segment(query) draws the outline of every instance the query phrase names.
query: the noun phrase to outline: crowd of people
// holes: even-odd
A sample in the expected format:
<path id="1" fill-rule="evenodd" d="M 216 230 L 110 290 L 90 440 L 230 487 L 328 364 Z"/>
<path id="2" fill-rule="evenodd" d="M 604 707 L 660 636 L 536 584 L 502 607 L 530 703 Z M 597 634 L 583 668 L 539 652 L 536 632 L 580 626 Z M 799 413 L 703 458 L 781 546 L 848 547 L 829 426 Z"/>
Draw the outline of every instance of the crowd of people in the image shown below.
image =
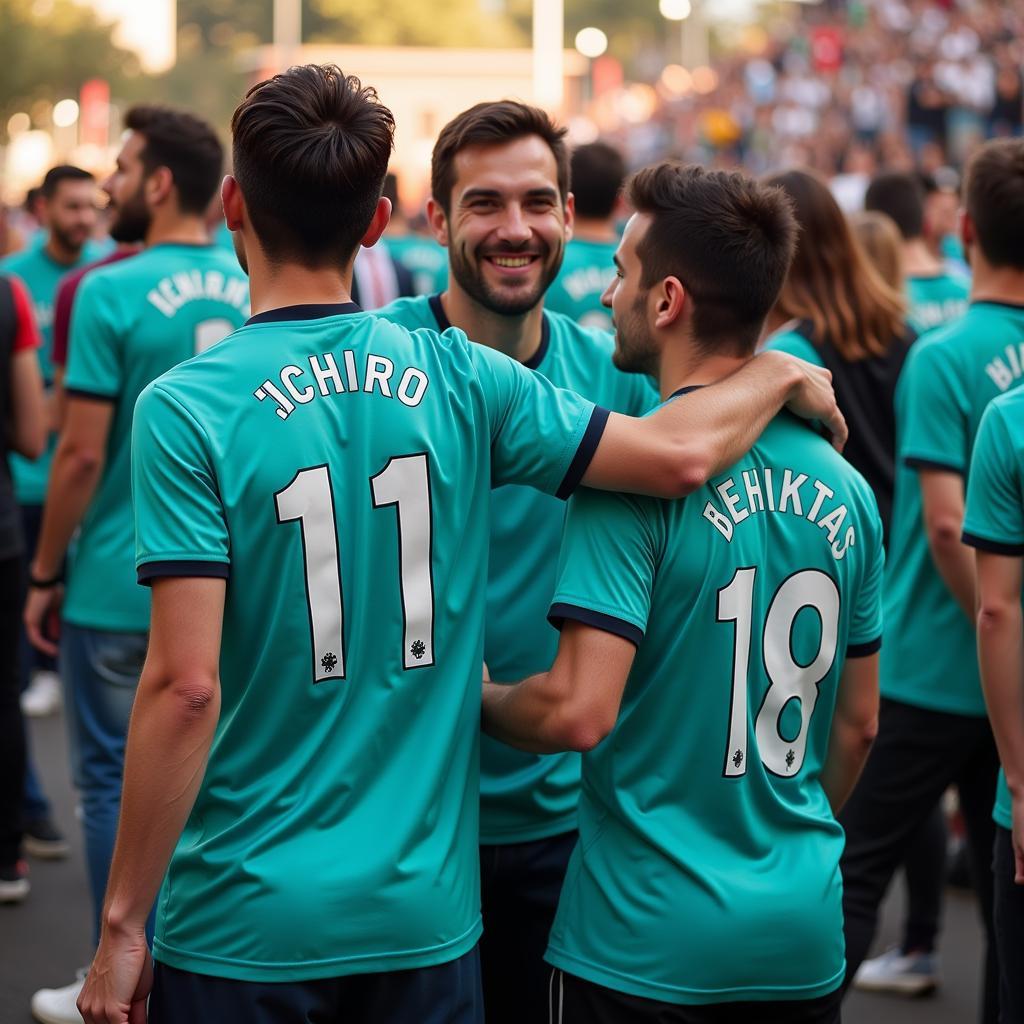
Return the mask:
<path id="1" fill-rule="evenodd" d="M 0 264 L 1 580 L 0 902 L 32 898 L 25 856 L 66 856 L 68 841 L 37 781 L 20 702 L 59 677 L 84 834 L 96 958 L 73 982 L 35 993 L 31 1012 L 44 1024 L 155 1021 L 622 1022 L 837 1022 L 849 986 L 909 992 L 935 987 L 947 843 L 944 801 L 955 791 L 985 940 L 979 1022 L 1024 1022 L 1024 615 L 1024 442 L 1018 386 L 1024 376 L 1024 141 L 998 138 L 972 149 L 960 186 L 901 165 L 870 175 L 856 213 L 806 149 L 781 151 L 765 175 L 656 161 L 629 177 L 622 153 L 604 140 L 573 149 L 545 111 L 507 99 L 476 104 L 444 126 L 432 151 L 430 199 L 420 224 L 403 218 L 389 164 L 395 120 L 372 89 L 332 67 L 302 66 L 254 86 L 232 118 L 231 175 L 217 133 L 192 113 L 155 105 L 130 109 L 99 230 L 94 177 L 76 166 L 53 167 L 30 205 L 40 228 Z M 990 7 L 968 25 L 957 8 L 895 1 L 863 11 L 846 41 L 868 76 L 876 31 L 968 64 L 1013 21 L 1015 7 Z M 868 960 L 888 882 L 903 869 L 911 896 L 902 944 Z M 802 73 L 789 46 L 775 88 L 793 98 Z"/>

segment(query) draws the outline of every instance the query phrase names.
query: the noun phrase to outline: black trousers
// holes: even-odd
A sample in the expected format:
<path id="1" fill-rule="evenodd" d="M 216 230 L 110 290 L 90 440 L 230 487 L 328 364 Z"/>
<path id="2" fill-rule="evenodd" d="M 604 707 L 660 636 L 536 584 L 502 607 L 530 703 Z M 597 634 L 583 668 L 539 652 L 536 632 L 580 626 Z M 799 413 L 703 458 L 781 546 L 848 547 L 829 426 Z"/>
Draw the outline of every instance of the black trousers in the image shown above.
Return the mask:
<path id="1" fill-rule="evenodd" d="M 993 861 L 994 883 L 995 892 L 994 919 L 1000 978 L 1000 1024 L 1024 1024 L 1024 886 L 1014 883 L 1014 861 L 1011 832 L 997 825 Z"/>
<path id="2" fill-rule="evenodd" d="M 840 1024 L 842 991 L 838 990 L 826 996 L 807 1000 L 751 1001 L 684 1006 L 635 996 L 606 988 L 555 968 L 549 978 L 549 1007 L 547 1019 L 550 1024 Z"/>
<path id="3" fill-rule="evenodd" d="M 907 906 L 903 950 L 933 952 L 936 946 L 946 881 L 947 847 L 948 837 L 941 799 L 916 834 L 909 847 L 904 864 L 907 892 Z"/>
<path id="4" fill-rule="evenodd" d="M 484 930 L 480 945 L 486 1024 L 530 1024 L 547 1019 L 547 1001 L 551 968 L 543 960 L 570 856 L 577 841 L 575 832 L 532 842 L 481 847 L 481 893 Z"/>
<path id="5" fill-rule="evenodd" d="M 903 861 L 914 838 L 949 785 L 957 785 L 967 832 L 969 859 L 986 937 L 984 981 L 980 1019 L 985 1024 L 997 1024 L 998 980 L 991 908 L 993 885 L 991 862 L 994 827 L 991 816 L 998 766 L 996 750 L 987 719 L 926 710 L 884 698 L 881 703 L 879 733 L 860 780 L 839 819 L 847 834 L 842 862 L 847 970 L 847 986 L 865 957 L 875 934 L 879 908 L 893 875 Z"/>
<path id="6" fill-rule="evenodd" d="M 150 1024 L 353 1024 L 484 1024 L 480 987 L 478 947 L 470 952 L 452 962 L 424 968 L 303 981 L 268 983 L 240 981 L 192 973 L 157 962 L 148 1011 Z"/>
<path id="7" fill-rule="evenodd" d="M 18 860 L 22 835 L 25 764 L 25 735 L 20 703 L 19 649 L 18 643 L 21 626 L 23 593 L 23 560 L 21 554 L 0 560 L 0 864 L 9 865 Z"/>

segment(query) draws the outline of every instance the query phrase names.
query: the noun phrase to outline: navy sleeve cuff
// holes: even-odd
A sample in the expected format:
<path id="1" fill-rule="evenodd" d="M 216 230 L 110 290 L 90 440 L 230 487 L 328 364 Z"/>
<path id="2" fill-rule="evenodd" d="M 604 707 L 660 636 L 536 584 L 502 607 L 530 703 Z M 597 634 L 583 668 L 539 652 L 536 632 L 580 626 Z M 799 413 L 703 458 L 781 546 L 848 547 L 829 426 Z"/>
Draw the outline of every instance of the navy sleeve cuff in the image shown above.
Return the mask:
<path id="1" fill-rule="evenodd" d="M 584 476 L 602 437 L 610 414 L 609 410 L 599 406 L 595 406 L 590 420 L 570 465 L 556 493 L 557 498 L 565 500 L 572 494 Z"/>
<path id="2" fill-rule="evenodd" d="M 574 620 L 612 634 L 623 637 L 639 647 L 645 633 L 634 624 L 617 617 L 567 603 L 554 603 L 548 613 L 548 620 L 555 628 L 560 630 L 565 620 Z"/>
<path id="3" fill-rule="evenodd" d="M 922 458 L 912 457 L 905 457 L 904 464 L 909 467 L 916 470 L 930 470 L 955 473 L 959 475 L 964 475 L 964 471 L 963 467 L 940 461 Z"/>
<path id="4" fill-rule="evenodd" d="M 219 578 L 228 579 L 230 575 L 230 567 L 228 563 L 197 560 L 168 560 L 144 563 L 137 568 L 138 584 L 143 585 L 150 585 L 154 579 L 175 577 L 184 578 Z"/>
<path id="5" fill-rule="evenodd" d="M 105 394 L 84 389 L 74 388 L 66 388 L 65 393 L 68 397 L 81 398 L 95 401 L 110 402 L 115 402 L 119 399 L 117 395 Z"/>
<path id="6" fill-rule="evenodd" d="M 878 652 L 882 646 L 882 637 L 880 636 L 869 642 L 848 645 L 846 653 L 846 658 L 857 658 L 870 656 Z"/>
<path id="7" fill-rule="evenodd" d="M 971 533 L 964 531 L 961 539 L 964 544 L 985 552 L 1013 557 L 1024 555 L 1024 543 L 1004 543 L 986 539 Z"/>

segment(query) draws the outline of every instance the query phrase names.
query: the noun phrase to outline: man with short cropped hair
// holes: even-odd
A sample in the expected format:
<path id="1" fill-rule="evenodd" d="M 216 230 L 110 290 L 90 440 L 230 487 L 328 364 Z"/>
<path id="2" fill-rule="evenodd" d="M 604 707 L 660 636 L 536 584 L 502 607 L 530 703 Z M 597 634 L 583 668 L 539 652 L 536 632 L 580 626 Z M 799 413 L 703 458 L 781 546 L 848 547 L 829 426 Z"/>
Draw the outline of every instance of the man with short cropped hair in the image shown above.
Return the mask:
<path id="1" fill-rule="evenodd" d="M 619 150 L 605 142 L 595 142 L 576 147 L 572 152 L 570 181 L 575 202 L 575 219 L 572 237 L 566 245 L 565 257 L 558 276 L 547 292 L 545 302 L 548 309 L 568 315 L 584 326 L 611 329 L 611 319 L 601 303 L 601 297 L 615 273 L 612 259 L 619 239 L 617 220 L 623 210 L 621 191 L 627 174 L 625 160 Z"/>
<path id="2" fill-rule="evenodd" d="M 474 1024 L 481 1020 L 477 761 L 490 487 L 515 482 L 566 496 L 579 482 L 679 494 L 706 477 L 715 455 L 741 450 L 788 394 L 842 429 L 823 379 L 794 360 L 762 364 L 764 395 L 709 432 L 680 409 L 636 419 L 608 412 L 454 330 L 407 330 L 348 302 L 355 251 L 378 242 L 390 213 L 382 191 L 395 122 L 374 91 L 334 67 L 305 66 L 253 86 L 232 117 L 234 175 L 222 185 L 225 216 L 250 277 L 253 317 L 228 341 L 161 376 L 139 398 L 132 444 L 138 578 L 153 590 L 150 648 L 131 719 L 120 827 L 104 908 L 102 938 L 79 1006 L 88 1024 L 148 1011 L 151 1022 L 344 1019 L 355 1024 Z M 146 947 L 144 921 L 166 875 L 157 915 L 153 970 Z"/>
<path id="3" fill-rule="evenodd" d="M 875 177 L 869 185 L 865 198 L 865 209 L 885 213 L 897 224 L 903 240 L 902 263 L 909 303 L 908 320 L 920 334 L 960 317 L 966 309 L 971 282 L 960 274 L 951 273 L 931 251 L 924 237 L 925 197 L 924 189 L 918 177 L 908 172 L 886 172 Z"/>
<path id="4" fill-rule="evenodd" d="M 882 527 L 867 481 L 804 424 L 782 413 L 741 460 L 680 501 L 580 491 L 569 505 L 557 582 L 548 616 L 562 632 L 552 669 L 512 687 L 484 683 L 483 726 L 493 736 L 531 752 L 584 751 L 579 832 L 548 946 L 550 1019 L 575 1024 L 700 1024 L 831 1024 L 838 1021 L 843 945 L 839 858 L 844 838 L 834 815 L 852 789 L 871 742 L 877 711 L 877 654 L 881 641 Z M 665 163 L 638 173 L 627 189 L 634 210 L 616 255 L 617 277 L 604 296 L 616 323 L 615 365 L 657 378 L 664 408 L 686 404 L 749 361 L 788 270 L 798 229 L 785 195 L 742 176 Z"/>
<path id="5" fill-rule="evenodd" d="M 54 626 L 59 614 L 61 674 L 65 685 L 73 776 L 81 799 L 96 943 L 118 815 L 127 722 L 146 650 L 149 621 L 148 593 L 136 584 L 131 557 L 132 506 L 129 470 L 133 410 L 140 391 L 159 374 L 220 340 L 243 321 L 248 311 L 247 283 L 233 256 L 211 246 L 203 216 L 221 178 L 223 149 L 210 125 L 185 112 L 154 105 L 129 109 L 124 121 L 128 132 L 112 175 L 104 183 L 114 214 L 110 232 L 115 241 L 145 240 L 147 251 L 118 264 L 95 269 L 83 281 L 73 305 L 65 380 L 66 410 L 53 463 L 39 540 L 31 564 L 24 624 L 33 643 L 47 654 L 57 654 Z M 80 980 L 62 988 L 40 990 L 33 999 L 33 1014 L 46 1024 L 75 1021 Z M 63 563 L 76 530 L 78 534 L 64 593 Z"/>

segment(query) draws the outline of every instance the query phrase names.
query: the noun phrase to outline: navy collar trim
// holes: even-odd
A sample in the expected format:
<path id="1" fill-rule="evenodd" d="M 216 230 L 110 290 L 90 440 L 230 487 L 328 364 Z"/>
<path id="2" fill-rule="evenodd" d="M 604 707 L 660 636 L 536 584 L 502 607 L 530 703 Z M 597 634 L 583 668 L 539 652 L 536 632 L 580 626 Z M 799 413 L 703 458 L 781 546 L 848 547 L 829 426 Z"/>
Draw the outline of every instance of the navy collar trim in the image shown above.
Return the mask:
<path id="1" fill-rule="evenodd" d="M 690 386 L 685 386 L 677 390 L 667 397 L 666 402 L 678 397 L 691 393 L 704 387 L 706 385 L 692 385 Z"/>
<path id="2" fill-rule="evenodd" d="M 522 365 L 529 369 L 537 369 L 543 361 L 550 346 L 550 324 L 548 316 L 545 312 L 542 319 L 541 341 L 537 349 L 529 359 L 523 361 Z M 428 296 L 428 303 L 440 330 L 445 331 L 453 326 L 448 318 L 439 293 Z"/>
<path id="3" fill-rule="evenodd" d="M 318 319 L 339 315 L 363 312 L 357 304 L 351 301 L 342 303 L 321 303 L 299 304 L 268 310 L 255 315 L 246 321 L 245 326 L 269 322 L 277 322 L 298 321 Z"/>

